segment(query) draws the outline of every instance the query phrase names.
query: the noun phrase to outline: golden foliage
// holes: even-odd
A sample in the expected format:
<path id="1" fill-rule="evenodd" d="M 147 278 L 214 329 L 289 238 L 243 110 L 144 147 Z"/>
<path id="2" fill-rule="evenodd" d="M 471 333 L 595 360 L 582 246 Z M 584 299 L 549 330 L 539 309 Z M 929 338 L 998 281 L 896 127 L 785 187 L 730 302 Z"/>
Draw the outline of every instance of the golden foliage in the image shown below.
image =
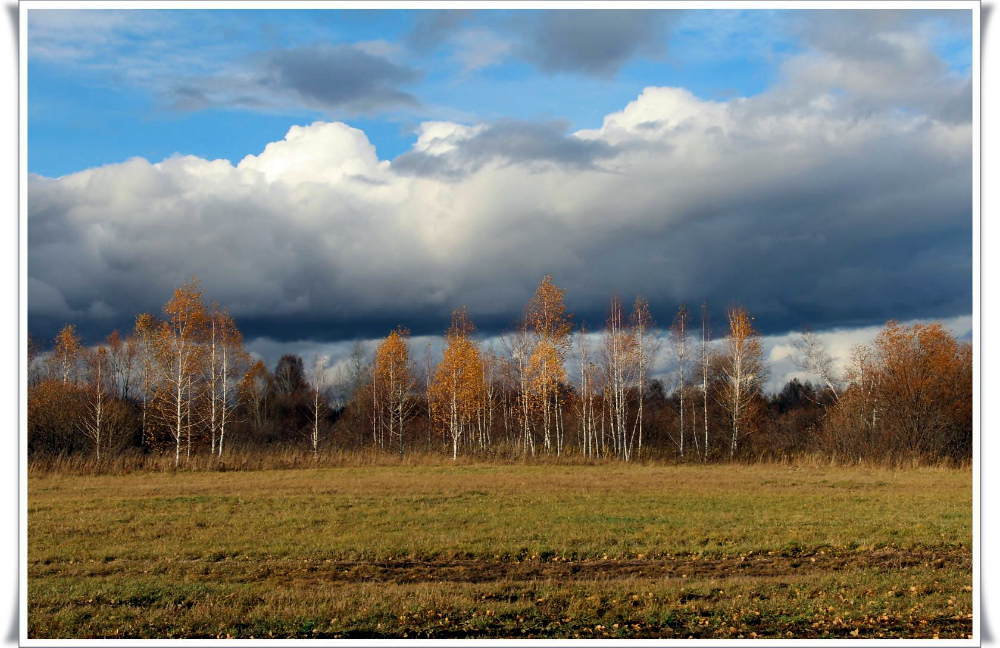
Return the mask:
<path id="1" fill-rule="evenodd" d="M 453 456 L 457 456 L 458 446 L 463 434 L 472 424 L 482 405 L 485 391 L 483 364 L 478 345 L 470 338 L 475 328 L 464 307 L 454 311 L 451 325 L 446 334 L 446 344 L 441 361 L 436 368 L 429 390 L 430 406 L 434 426 L 444 434 L 450 435 L 452 440 Z"/>
<path id="2" fill-rule="evenodd" d="M 50 359 L 51 374 L 58 377 L 64 385 L 75 379 L 77 364 L 83 352 L 83 348 L 78 334 L 74 325 L 66 325 L 61 329 L 54 342 L 54 349 Z"/>

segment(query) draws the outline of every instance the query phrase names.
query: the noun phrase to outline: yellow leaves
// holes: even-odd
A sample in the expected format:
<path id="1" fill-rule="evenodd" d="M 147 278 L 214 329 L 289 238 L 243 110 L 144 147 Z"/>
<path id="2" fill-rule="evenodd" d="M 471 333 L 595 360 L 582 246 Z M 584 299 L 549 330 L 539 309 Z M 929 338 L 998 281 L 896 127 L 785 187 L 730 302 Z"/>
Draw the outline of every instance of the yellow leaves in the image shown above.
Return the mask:
<path id="1" fill-rule="evenodd" d="M 74 325 L 65 325 L 54 340 L 54 348 L 49 360 L 54 374 L 61 378 L 63 383 L 69 382 L 75 372 L 76 364 L 83 350 L 80 340 Z"/>
<path id="2" fill-rule="evenodd" d="M 536 394 L 553 393 L 560 383 L 566 381 L 566 373 L 564 368 L 562 355 L 553 340 L 543 338 L 535 346 L 529 359 L 528 372 L 531 377 L 531 382 L 533 390 Z"/>
<path id="3" fill-rule="evenodd" d="M 388 421 L 390 435 L 395 434 L 402 438 L 402 428 L 404 419 L 409 415 L 404 405 L 409 402 L 410 392 L 415 383 L 409 356 L 408 341 L 410 331 L 401 326 L 389 334 L 377 347 L 374 361 L 372 389 L 379 412 L 379 418 L 384 423 Z"/>
<path id="4" fill-rule="evenodd" d="M 565 312 L 565 305 L 563 299 L 564 291 L 553 284 L 551 276 L 546 276 L 541 281 L 532 299 L 526 307 L 524 322 L 526 329 L 534 333 L 535 341 L 528 355 L 527 373 L 531 394 L 523 394 L 523 397 L 533 396 L 534 400 L 545 399 L 557 389 L 559 384 L 566 381 L 567 377 L 563 366 L 570 333 L 572 329 L 571 316 Z M 532 403 L 532 407 L 537 407 L 540 403 Z"/>
<path id="5" fill-rule="evenodd" d="M 163 311 L 168 318 L 168 323 L 175 335 L 193 337 L 201 333 L 207 321 L 207 317 L 202 299 L 203 292 L 198 290 L 199 282 L 195 275 L 189 283 L 187 282 L 175 289 L 173 298 L 164 306 Z"/>
<path id="6" fill-rule="evenodd" d="M 478 346 L 469 336 L 476 330 L 464 307 L 453 313 L 452 324 L 446 336 L 447 345 L 442 358 L 435 371 L 429 390 L 432 414 L 435 425 L 456 435 L 472 421 L 483 398 L 485 391 L 483 364 Z"/>
<path id="7" fill-rule="evenodd" d="M 394 374 L 400 377 L 408 365 L 409 360 L 408 347 L 406 342 L 409 335 L 409 330 L 401 326 L 389 334 L 377 348 L 375 360 L 375 371 L 378 378 L 387 380 Z"/>
<path id="8" fill-rule="evenodd" d="M 752 319 L 745 308 L 741 306 L 739 307 L 731 308 L 727 314 L 730 327 L 730 335 L 733 339 L 741 341 L 750 341 L 751 337 L 755 335 L 752 323 Z"/>
<path id="9" fill-rule="evenodd" d="M 534 296 L 527 306 L 525 319 L 527 324 L 542 338 L 552 340 L 558 344 L 568 336 L 572 327 L 570 321 L 571 316 L 566 314 L 564 301 L 564 291 L 553 284 L 551 275 L 547 275 L 542 280 L 537 288 Z"/>

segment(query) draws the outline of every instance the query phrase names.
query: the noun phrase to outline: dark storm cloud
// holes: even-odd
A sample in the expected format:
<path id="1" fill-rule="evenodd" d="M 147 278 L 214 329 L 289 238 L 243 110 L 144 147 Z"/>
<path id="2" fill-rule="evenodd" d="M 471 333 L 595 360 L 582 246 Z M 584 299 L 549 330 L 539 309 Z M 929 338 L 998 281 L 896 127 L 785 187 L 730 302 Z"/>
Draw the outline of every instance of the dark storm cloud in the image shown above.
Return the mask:
<path id="1" fill-rule="evenodd" d="M 510 54 L 535 66 L 545 74 L 572 73 L 604 78 L 614 76 L 624 64 L 639 54 L 659 55 L 666 53 L 666 33 L 670 23 L 681 11 L 645 10 L 535 10 L 501 20 L 488 20 L 488 12 L 461 10 L 437 10 L 421 12 L 405 41 L 415 52 L 426 53 L 436 50 L 467 28 L 472 26 L 487 30 L 498 38 L 508 39 L 511 44 Z"/>
<path id="2" fill-rule="evenodd" d="M 615 157 L 616 149 L 603 141 L 583 140 L 567 134 L 568 125 L 564 122 L 534 122 L 511 120 L 502 120 L 484 127 L 472 136 L 456 139 L 452 150 L 444 154 L 433 154 L 422 151 L 411 151 L 397 157 L 392 164 L 399 173 L 455 180 L 477 171 L 489 162 L 498 161 L 503 164 L 530 165 L 549 163 L 568 169 L 591 169 L 598 161 Z"/>
<path id="3" fill-rule="evenodd" d="M 172 89 L 173 101 L 172 109 L 180 111 L 195 111 L 207 108 L 211 102 L 206 92 L 199 88 L 188 86 L 180 86 Z"/>
<path id="4" fill-rule="evenodd" d="M 546 73 L 578 73 L 601 77 L 611 77 L 631 58 L 641 52 L 659 52 L 665 48 L 664 33 L 669 14 L 663 11 L 642 10 L 550 10 L 541 14 L 536 25 L 527 34 L 517 53 Z"/>
<path id="5" fill-rule="evenodd" d="M 251 58 L 245 71 L 239 74 L 221 73 L 216 75 L 183 78 L 165 91 L 168 108 L 186 111 L 203 110 L 214 106 L 237 107 L 259 110 L 271 110 L 303 107 L 339 115 L 371 114 L 402 107 L 413 107 L 421 105 L 415 97 L 401 88 L 417 83 L 424 77 L 420 71 L 352 45 L 318 45 L 284 49 L 275 49 Z"/>
<path id="6" fill-rule="evenodd" d="M 419 103 L 413 96 L 401 90 L 397 86 L 416 83 L 422 75 L 414 69 L 394 63 L 386 59 L 347 45 L 298 48 L 274 51 L 268 57 L 263 83 L 292 91 L 311 107 L 329 110 L 344 108 L 359 112 L 404 106 L 415 106 Z"/>
<path id="7" fill-rule="evenodd" d="M 406 38 L 407 44 L 416 51 L 426 53 L 435 50 L 449 37 L 461 28 L 463 24 L 473 19 L 475 12 L 468 10 L 424 10 L 417 12 L 417 18 L 412 29 Z"/>

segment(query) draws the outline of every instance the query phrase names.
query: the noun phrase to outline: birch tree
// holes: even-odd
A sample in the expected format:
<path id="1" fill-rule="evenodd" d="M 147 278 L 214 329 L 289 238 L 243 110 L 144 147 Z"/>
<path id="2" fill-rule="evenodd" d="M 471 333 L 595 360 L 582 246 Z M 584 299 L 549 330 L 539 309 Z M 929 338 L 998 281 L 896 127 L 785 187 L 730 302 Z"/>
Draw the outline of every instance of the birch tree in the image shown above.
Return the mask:
<path id="1" fill-rule="evenodd" d="M 482 400 L 483 368 L 478 347 L 471 338 L 475 328 L 463 307 L 453 313 L 452 323 L 446 335 L 445 349 L 435 372 L 431 387 L 431 407 L 435 424 L 451 439 L 452 459 L 456 459 L 463 437 L 474 421 Z"/>
<path id="2" fill-rule="evenodd" d="M 580 366 L 580 393 L 578 401 L 578 419 L 583 455 L 590 457 L 597 456 L 600 451 L 594 406 L 595 400 L 597 367 L 591 356 L 590 343 L 587 330 L 585 324 L 580 327 L 577 337 Z"/>
<path id="3" fill-rule="evenodd" d="M 709 384 L 708 379 L 711 361 L 709 348 L 711 332 L 710 331 L 707 305 L 703 302 L 701 308 L 701 344 L 700 363 L 702 378 L 701 390 L 702 394 L 704 438 L 703 451 L 704 460 L 708 459 L 710 450 L 709 443 L 709 427 L 708 408 Z"/>
<path id="4" fill-rule="evenodd" d="M 516 416 L 520 427 L 519 442 L 523 454 L 535 456 L 536 448 L 532 420 L 535 407 L 530 358 L 533 352 L 532 332 L 523 320 L 515 329 L 502 337 L 503 344 L 510 360 L 507 365 L 508 375 L 516 396 L 513 404 L 517 407 Z"/>
<path id="5" fill-rule="evenodd" d="M 101 458 L 102 448 L 108 446 L 113 435 L 117 433 L 121 426 L 120 411 L 115 411 L 118 404 L 114 400 L 108 387 L 111 375 L 111 364 L 108 350 L 101 346 L 90 352 L 85 352 L 85 362 L 89 374 L 85 390 L 87 403 L 86 411 L 81 421 L 83 431 L 93 445 L 98 462 Z"/>
<path id="6" fill-rule="evenodd" d="M 746 435 L 748 419 L 755 400 L 758 396 L 766 378 L 766 371 L 759 334 L 753 329 L 752 319 L 744 307 L 733 307 L 728 310 L 729 333 L 726 342 L 727 354 L 724 359 L 723 368 L 725 379 L 723 386 L 721 403 L 729 415 L 731 427 L 730 458 L 735 457 L 740 439 Z"/>
<path id="7" fill-rule="evenodd" d="M 212 302 L 211 309 L 207 316 L 208 330 L 206 344 L 208 348 L 206 362 L 203 366 L 207 372 L 209 404 L 209 427 L 211 439 L 210 453 L 214 456 L 216 452 L 216 447 L 220 394 L 220 385 L 222 381 L 220 373 L 220 352 L 221 324 L 220 320 L 221 314 L 216 303 Z"/>
<path id="8" fill-rule="evenodd" d="M 621 460 L 628 461 L 632 458 L 634 435 L 629 429 L 628 403 L 630 390 L 636 381 L 638 373 L 638 356 L 635 337 L 625 319 L 621 301 L 616 295 L 612 299 L 603 336 L 602 360 L 605 377 L 605 399 L 614 451 Z"/>
<path id="9" fill-rule="evenodd" d="M 432 344 L 427 341 L 424 351 L 423 388 L 426 405 L 426 414 L 428 423 L 427 430 L 427 449 L 430 450 L 432 446 L 432 438 L 434 426 L 434 418 L 432 406 L 432 399 L 431 388 L 434 376 L 434 366 L 432 360 Z"/>
<path id="10" fill-rule="evenodd" d="M 835 401 L 839 400 L 841 380 L 835 369 L 833 359 L 812 330 L 805 329 L 802 333 L 800 338 L 793 345 L 798 352 L 794 358 L 795 365 L 803 371 L 819 378 L 829 391 Z"/>
<path id="11" fill-rule="evenodd" d="M 654 333 L 655 322 L 650 314 L 648 300 L 639 294 L 635 301 L 630 323 L 632 332 L 635 338 L 635 357 L 637 376 L 637 396 L 638 402 L 637 425 L 638 431 L 636 454 L 641 457 L 643 438 L 643 417 L 646 385 L 648 372 L 653 365 L 659 347 L 658 336 Z"/>
<path id="12" fill-rule="evenodd" d="M 50 359 L 50 373 L 59 378 L 64 386 L 75 380 L 79 361 L 84 351 L 78 334 L 74 325 L 65 325 L 54 340 L 54 347 Z"/>
<path id="13" fill-rule="evenodd" d="M 561 445 L 562 424 L 562 413 L 559 398 L 559 385 L 566 380 L 564 363 L 572 327 L 570 321 L 571 315 L 567 314 L 564 302 L 564 291 L 552 283 L 552 277 L 547 275 L 541 281 L 525 310 L 525 322 L 533 333 L 534 343 L 529 356 L 529 372 L 532 377 L 532 390 L 539 405 L 542 420 L 543 446 L 547 454 L 553 450 L 553 435 L 558 449 Z"/>
<path id="14" fill-rule="evenodd" d="M 147 427 L 149 405 L 155 383 L 154 371 L 155 355 L 155 347 L 154 340 L 160 325 L 150 313 L 142 313 L 136 317 L 132 335 L 135 342 L 135 351 L 138 370 L 139 390 L 141 394 L 141 442 L 144 447 L 149 444 L 150 437 Z"/>
<path id="15" fill-rule="evenodd" d="M 394 437 L 398 442 L 398 455 L 403 456 L 405 425 L 413 414 L 415 403 L 412 394 L 417 382 L 410 359 L 407 341 L 410 331 L 404 327 L 400 327 L 388 336 L 379 346 L 376 352 L 373 376 L 373 382 L 378 388 L 374 390 L 378 396 L 376 400 L 378 412 L 377 419 L 387 434 L 387 440 L 391 443 Z"/>
<path id="16" fill-rule="evenodd" d="M 685 456 L 685 436 L 684 429 L 685 399 L 687 388 L 686 378 L 687 358 L 687 334 L 689 319 L 689 314 L 685 304 L 681 304 L 671 328 L 671 338 L 677 362 L 678 392 L 679 398 L 679 440 L 678 445 L 681 458 Z"/>
<path id="17" fill-rule="evenodd" d="M 198 281 L 196 277 L 189 283 L 185 283 L 174 291 L 174 296 L 164 307 L 165 321 L 160 325 L 155 338 L 155 356 L 160 369 L 160 387 L 157 393 L 159 404 L 158 413 L 175 445 L 175 467 L 179 466 L 182 442 L 186 431 L 190 453 L 192 418 L 193 384 L 201 369 L 202 353 L 201 343 L 204 339 L 207 317 L 202 300 L 202 293 L 198 288 Z"/>
<path id="18" fill-rule="evenodd" d="M 327 399 L 327 394 L 329 387 L 329 382 L 327 371 L 329 360 L 329 356 L 317 354 L 314 358 L 308 379 L 310 387 L 310 414 L 312 421 L 310 433 L 310 443 L 314 458 L 318 456 L 318 447 L 320 439 L 320 423 L 329 411 Z"/>
<path id="19" fill-rule="evenodd" d="M 479 438 L 480 450 L 485 450 L 491 446 L 499 380 L 500 367 L 503 359 L 497 355 L 495 349 L 490 348 L 484 352 L 480 352 L 482 377 L 480 390 L 480 403 L 478 420 L 479 426 Z"/>
<path id="20" fill-rule="evenodd" d="M 224 443 L 226 438 L 227 425 L 232 423 L 246 393 L 238 387 L 249 371 L 250 357 L 243 346 L 243 338 L 234 319 L 223 309 L 216 317 L 218 341 L 217 355 L 219 364 L 216 402 L 219 428 L 218 457 L 222 456 Z"/>

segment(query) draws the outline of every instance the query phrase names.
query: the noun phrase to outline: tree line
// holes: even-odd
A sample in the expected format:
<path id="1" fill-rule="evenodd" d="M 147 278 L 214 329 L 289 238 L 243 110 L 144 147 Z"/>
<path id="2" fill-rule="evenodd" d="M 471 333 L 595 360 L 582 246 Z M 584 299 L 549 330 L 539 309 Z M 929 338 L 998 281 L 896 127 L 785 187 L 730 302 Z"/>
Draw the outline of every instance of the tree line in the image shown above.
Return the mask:
<path id="1" fill-rule="evenodd" d="M 938 323 L 905 326 L 890 321 L 871 345 L 858 345 L 843 376 L 816 335 L 806 330 L 796 344 L 796 364 L 814 380 L 791 380 L 778 394 L 764 394 L 769 370 L 754 321 L 745 308 L 734 305 L 724 313 L 724 335 L 714 340 L 707 306 L 693 313 L 682 304 L 666 332 L 657 328 L 646 299 L 639 295 L 630 306 L 613 296 L 603 328 L 593 333 L 566 311 L 564 291 L 544 277 L 517 323 L 488 347 L 477 335 L 473 318 L 464 307 L 454 311 L 440 358 L 435 363 L 429 343 L 420 358 L 406 327 L 395 328 L 371 350 L 357 341 L 348 360 L 332 368 L 327 357 L 282 356 L 272 371 L 246 351 L 236 321 L 216 302 L 206 305 L 197 278 L 177 288 L 159 317 L 144 312 L 125 336 L 114 330 L 103 343 L 85 348 L 72 325 L 65 326 L 47 350 L 28 337 L 28 455 L 91 454 L 98 459 L 128 452 L 171 455 L 176 467 L 203 453 L 222 460 L 230 446 L 263 451 L 270 447 L 302 446 L 318 457 L 324 449 L 373 450 L 386 453 L 437 452 L 451 456 L 576 456 L 630 461 L 657 458 L 693 461 L 783 458 L 802 453 L 820 453 L 838 460 L 969 459 L 972 451 L 972 348 Z M 670 373 L 654 375 L 653 368 L 665 344 L 671 353 Z"/>

